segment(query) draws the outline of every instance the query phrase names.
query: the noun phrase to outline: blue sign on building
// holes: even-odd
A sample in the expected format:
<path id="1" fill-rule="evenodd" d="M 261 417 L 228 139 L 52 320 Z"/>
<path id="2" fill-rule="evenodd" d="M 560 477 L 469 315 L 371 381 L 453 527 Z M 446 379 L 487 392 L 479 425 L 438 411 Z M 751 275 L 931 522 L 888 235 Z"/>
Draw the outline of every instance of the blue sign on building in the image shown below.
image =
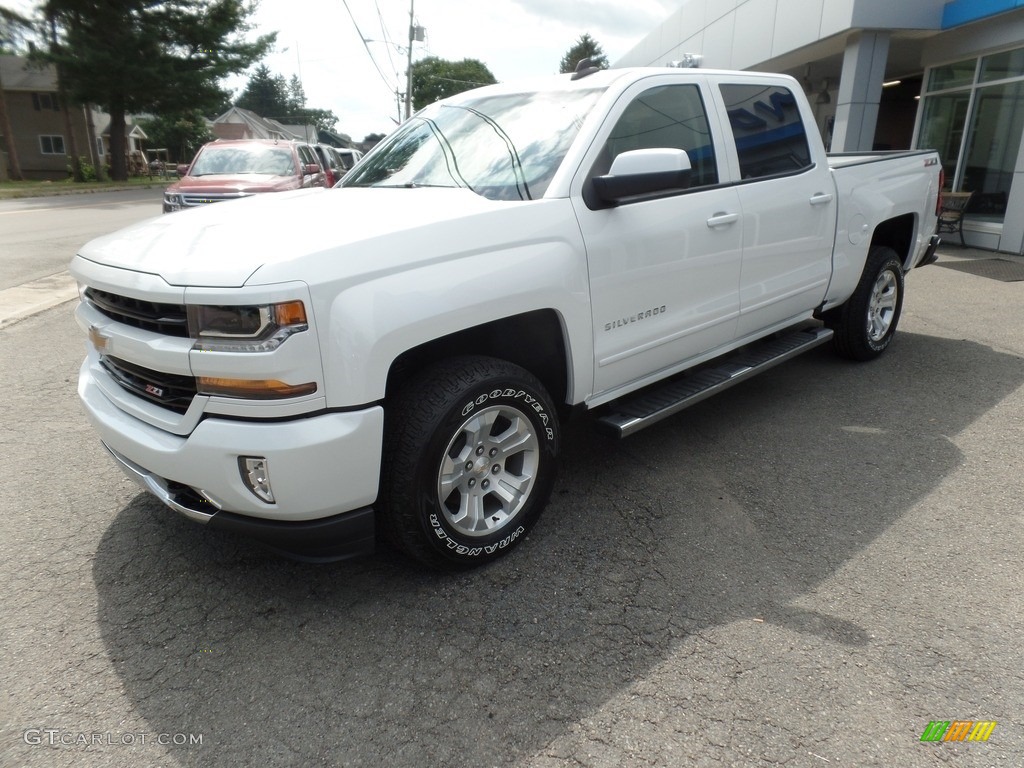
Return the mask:
<path id="1" fill-rule="evenodd" d="M 948 29 L 982 19 L 1000 13 L 1024 7 L 1024 0 L 953 0 L 946 4 L 943 12 L 942 29 Z"/>

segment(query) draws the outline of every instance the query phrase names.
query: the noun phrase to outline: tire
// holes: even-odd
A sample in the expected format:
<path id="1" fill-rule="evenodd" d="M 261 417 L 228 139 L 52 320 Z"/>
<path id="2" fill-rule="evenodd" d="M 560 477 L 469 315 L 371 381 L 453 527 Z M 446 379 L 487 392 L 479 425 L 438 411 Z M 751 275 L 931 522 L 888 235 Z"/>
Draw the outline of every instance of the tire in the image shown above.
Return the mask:
<path id="1" fill-rule="evenodd" d="M 863 274 L 854 292 L 844 305 L 826 316 L 825 321 L 834 331 L 833 343 L 838 354 L 851 360 L 864 361 L 874 359 L 883 353 L 892 341 L 901 314 L 904 292 L 904 275 L 902 264 L 894 251 L 890 247 L 876 246 L 869 251 Z"/>
<path id="2" fill-rule="evenodd" d="M 458 357 L 436 364 L 405 384 L 386 410 L 385 438 L 378 520 L 380 533 L 396 547 L 423 564 L 442 569 L 474 567 L 488 563 L 509 552 L 525 538 L 548 500 L 556 473 L 560 433 L 555 407 L 540 382 L 526 370 L 505 361 L 484 357 Z"/>

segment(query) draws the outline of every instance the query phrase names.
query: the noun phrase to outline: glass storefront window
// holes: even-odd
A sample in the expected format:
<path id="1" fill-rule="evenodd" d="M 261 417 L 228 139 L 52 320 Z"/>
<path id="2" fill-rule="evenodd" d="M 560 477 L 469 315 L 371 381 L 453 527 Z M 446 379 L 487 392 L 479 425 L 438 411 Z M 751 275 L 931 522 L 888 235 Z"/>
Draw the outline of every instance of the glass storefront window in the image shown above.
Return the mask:
<path id="1" fill-rule="evenodd" d="M 962 190 L 976 192 L 970 208 L 975 216 L 1002 221 L 1005 214 L 1024 125 L 1024 81 L 978 88 L 971 117 L 964 165 L 960 186 Z"/>
<path id="2" fill-rule="evenodd" d="M 921 107 L 916 147 L 938 150 L 945 174 L 947 188 L 956 191 L 969 191 L 974 193 L 968 212 L 970 218 L 1002 223 L 1005 217 L 1024 128 L 1024 47 L 936 67 L 928 71 Z"/>
<path id="3" fill-rule="evenodd" d="M 943 95 L 926 97 L 923 101 L 923 110 L 917 146 L 923 149 L 933 149 L 938 151 L 948 185 L 953 185 L 963 136 L 965 128 L 970 96 L 969 90 Z"/>
<path id="4" fill-rule="evenodd" d="M 1024 76 L 1024 48 L 1023 48 L 988 56 L 983 58 L 979 82 L 986 82 Z"/>
<path id="5" fill-rule="evenodd" d="M 970 59 L 954 63 L 938 66 L 931 69 L 928 77 L 927 90 L 929 92 L 970 85 L 973 83 L 978 59 Z"/>

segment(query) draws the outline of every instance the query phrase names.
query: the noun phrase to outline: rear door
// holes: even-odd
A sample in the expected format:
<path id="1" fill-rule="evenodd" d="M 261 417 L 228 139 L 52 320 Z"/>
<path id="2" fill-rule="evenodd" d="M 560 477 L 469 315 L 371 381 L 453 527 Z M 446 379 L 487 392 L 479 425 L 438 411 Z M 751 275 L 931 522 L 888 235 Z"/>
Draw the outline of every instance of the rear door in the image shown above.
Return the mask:
<path id="1" fill-rule="evenodd" d="M 573 200 L 586 246 L 590 277 L 595 353 L 595 405 L 669 372 L 685 367 L 684 362 L 734 340 L 738 312 L 742 229 L 737 189 L 721 186 L 720 148 L 725 139 L 716 120 L 709 118 L 709 84 L 705 77 L 656 76 L 642 80 L 623 93 L 600 132 L 574 183 Z M 646 148 L 670 148 L 686 150 L 693 169 L 690 187 L 667 195 L 628 201 L 611 208 L 601 208 L 583 201 L 594 177 L 608 172 L 613 159 L 621 152 Z"/>
<path id="2" fill-rule="evenodd" d="M 731 175 L 738 180 L 736 188 L 742 211 L 743 251 L 737 336 L 741 338 L 806 316 L 823 301 L 831 273 L 837 202 L 832 177 L 824 156 L 814 157 L 806 130 L 816 130 L 809 114 L 801 114 L 801 103 L 785 82 L 767 80 L 751 82 L 719 80 L 716 95 L 729 119 L 728 134 Z"/>
<path id="3" fill-rule="evenodd" d="M 303 144 L 298 144 L 297 148 L 301 164 L 304 166 L 300 169 L 302 187 L 316 187 L 325 186 L 325 176 L 322 170 L 322 164 L 313 148 L 309 145 Z M 321 169 L 321 170 L 313 174 L 305 174 L 304 165 L 314 165 Z"/>

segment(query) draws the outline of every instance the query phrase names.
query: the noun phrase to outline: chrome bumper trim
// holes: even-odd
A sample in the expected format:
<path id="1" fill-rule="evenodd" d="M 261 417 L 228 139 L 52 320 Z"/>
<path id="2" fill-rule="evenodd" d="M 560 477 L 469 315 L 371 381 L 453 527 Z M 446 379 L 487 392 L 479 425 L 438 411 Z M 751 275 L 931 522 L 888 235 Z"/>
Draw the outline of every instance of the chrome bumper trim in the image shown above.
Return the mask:
<path id="1" fill-rule="evenodd" d="M 115 451 L 101 441 L 101 445 L 108 451 L 128 477 L 142 488 L 155 496 L 168 507 L 195 522 L 202 524 L 207 524 L 222 507 L 202 491 L 198 489 L 192 489 L 204 499 L 215 511 L 211 512 L 204 512 L 185 505 L 178 501 L 167 485 L 167 481 L 146 470 Z"/>

